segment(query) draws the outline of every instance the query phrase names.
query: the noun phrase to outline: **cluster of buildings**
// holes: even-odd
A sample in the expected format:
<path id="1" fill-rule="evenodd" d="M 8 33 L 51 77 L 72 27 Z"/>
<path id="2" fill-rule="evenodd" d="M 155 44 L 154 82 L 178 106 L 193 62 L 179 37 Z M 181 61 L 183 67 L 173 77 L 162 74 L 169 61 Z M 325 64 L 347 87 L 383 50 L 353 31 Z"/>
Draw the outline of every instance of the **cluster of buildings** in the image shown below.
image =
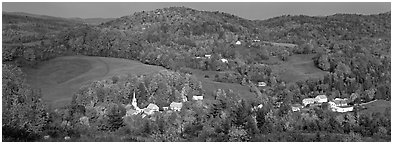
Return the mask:
<path id="1" fill-rule="evenodd" d="M 142 109 L 137 106 L 137 100 L 135 97 L 135 92 L 133 95 L 132 103 L 130 104 L 125 105 L 126 113 L 125 117 L 133 115 L 142 114 L 142 118 L 148 115 L 151 115 L 155 113 L 160 111 L 160 109 L 156 104 L 150 103 L 147 107 Z M 182 103 L 187 101 L 186 95 L 182 97 L 182 102 L 173 102 L 168 106 L 170 107 L 162 107 L 162 110 L 166 111 L 169 110 L 176 111 L 180 111 L 183 105 L 184 104 Z M 193 98 L 192 99 L 196 101 L 201 100 L 203 100 L 203 96 L 193 96 Z"/>
<path id="2" fill-rule="evenodd" d="M 349 106 L 348 103 L 348 99 L 335 98 L 334 100 L 330 101 L 329 102 L 326 96 L 327 95 L 319 95 L 314 98 L 307 98 L 302 100 L 303 105 L 299 104 L 293 104 L 292 107 L 292 111 L 299 111 L 303 108 L 309 106 L 315 105 L 319 105 L 323 103 L 328 103 L 330 107 L 331 110 L 335 112 L 348 112 L 353 111 L 353 106 Z"/>

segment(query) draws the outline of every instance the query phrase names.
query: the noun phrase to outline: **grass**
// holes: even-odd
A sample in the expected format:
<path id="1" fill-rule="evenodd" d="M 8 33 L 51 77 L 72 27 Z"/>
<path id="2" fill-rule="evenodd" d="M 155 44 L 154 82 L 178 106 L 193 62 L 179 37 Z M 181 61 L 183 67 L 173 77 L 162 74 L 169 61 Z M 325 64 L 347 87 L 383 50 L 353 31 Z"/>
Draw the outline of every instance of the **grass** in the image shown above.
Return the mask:
<path id="1" fill-rule="evenodd" d="M 390 108 L 391 104 L 391 102 L 390 101 L 382 100 L 375 100 L 377 101 L 373 102 L 363 105 L 366 109 L 365 109 L 360 112 L 367 113 L 375 113 L 379 112 L 384 113 L 386 109 L 386 108 Z"/>
<path id="2" fill-rule="evenodd" d="M 284 61 L 276 65 L 271 65 L 273 72 L 278 74 L 283 81 L 290 83 L 295 82 L 300 80 L 304 80 L 312 78 L 323 78 L 323 76 L 328 73 L 317 68 L 314 64 L 312 58 L 316 55 L 314 54 L 296 54 L 291 56 L 290 56 L 287 61 Z"/>
<path id="3" fill-rule="evenodd" d="M 191 72 L 192 72 L 194 76 L 196 76 L 199 81 L 201 81 L 203 89 L 204 89 L 205 93 L 205 99 L 211 100 L 215 99 L 214 98 L 213 92 L 218 89 L 223 89 L 225 90 L 230 89 L 237 93 L 243 98 L 249 100 L 251 100 L 256 97 L 254 93 L 250 92 L 250 88 L 249 87 L 234 83 L 223 83 L 214 81 L 215 74 L 217 74 L 220 72 L 216 71 L 205 71 L 194 69 L 192 69 Z M 208 74 L 209 78 L 205 78 L 204 76 Z"/>
<path id="4" fill-rule="evenodd" d="M 62 107 L 70 103 L 72 98 L 73 93 L 77 91 L 82 85 L 93 81 L 103 79 L 120 74 L 130 73 L 138 75 L 152 73 L 164 69 L 164 68 L 156 66 L 146 65 L 136 61 L 114 58 L 79 56 L 67 56 L 65 57 L 60 57 L 38 64 L 37 68 L 25 68 L 23 69 L 27 76 L 27 82 L 34 88 L 39 88 L 42 92 L 43 100 L 45 101 L 54 108 Z"/>

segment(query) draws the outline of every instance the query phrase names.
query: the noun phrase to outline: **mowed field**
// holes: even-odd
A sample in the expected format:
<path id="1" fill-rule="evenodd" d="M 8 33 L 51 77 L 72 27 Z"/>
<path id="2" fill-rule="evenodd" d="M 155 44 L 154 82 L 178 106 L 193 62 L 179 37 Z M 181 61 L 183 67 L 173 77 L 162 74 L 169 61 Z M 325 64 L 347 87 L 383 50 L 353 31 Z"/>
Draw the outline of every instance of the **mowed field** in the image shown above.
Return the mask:
<path id="1" fill-rule="evenodd" d="M 379 112 L 383 114 L 388 107 L 390 111 L 391 103 L 390 101 L 382 100 L 377 100 L 363 105 L 365 108 L 366 109 L 361 110 L 361 113 L 375 113 Z"/>
<path id="2" fill-rule="evenodd" d="M 270 65 L 274 73 L 277 73 L 280 77 L 280 78 L 286 82 L 290 83 L 295 82 L 300 80 L 304 80 L 312 78 L 324 78 L 322 77 L 328 73 L 326 72 L 321 70 L 315 66 L 313 61 L 312 58 L 316 55 L 314 54 L 297 54 L 289 57 L 287 61 L 281 61 L 276 57 L 271 57 L 269 61 L 270 61 L 270 63 L 280 63 L 275 65 Z M 277 62 L 274 62 L 275 60 L 276 59 Z"/>
<path id="3" fill-rule="evenodd" d="M 217 73 L 220 73 L 216 71 L 204 71 L 196 69 L 192 69 L 191 72 L 192 72 L 194 76 L 196 76 L 199 81 L 201 81 L 205 94 L 206 99 L 213 100 L 214 98 L 214 91 L 218 89 L 228 90 L 229 89 L 233 90 L 233 92 L 237 93 L 241 97 L 248 100 L 252 100 L 257 97 L 256 96 L 255 94 L 251 92 L 249 87 L 234 83 L 223 83 L 214 81 L 214 78 Z M 209 78 L 205 78 L 205 74 L 209 76 Z"/>
<path id="4" fill-rule="evenodd" d="M 116 75 L 129 73 L 137 75 L 153 73 L 165 69 L 161 67 L 148 65 L 135 61 L 123 59 L 115 58 L 80 56 L 67 56 L 65 57 L 60 57 L 40 63 L 36 68 L 24 68 L 23 70 L 27 76 L 27 82 L 34 88 L 38 88 L 42 90 L 43 100 L 53 107 L 61 107 L 70 104 L 73 94 L 84 84 L 92 82 L 92 81 L 104 79 Z"/>

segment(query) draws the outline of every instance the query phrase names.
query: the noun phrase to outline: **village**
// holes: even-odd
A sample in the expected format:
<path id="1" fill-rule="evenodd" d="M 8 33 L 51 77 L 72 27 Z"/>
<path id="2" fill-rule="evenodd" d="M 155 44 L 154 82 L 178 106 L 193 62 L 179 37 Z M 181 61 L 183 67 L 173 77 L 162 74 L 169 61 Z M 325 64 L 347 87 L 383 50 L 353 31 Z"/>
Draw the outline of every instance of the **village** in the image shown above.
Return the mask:
<path id="1" fill-rule="evenodd" d="M 166 112 L 175 111 L 179 111 L 181 110 L 183 106 L 183 102 L 187 102 L 188 101 L 186 96 L 183 95 L 182 98 L 182 102 L 173 102 L 168 106 L 170 107 L 162 107 L 162 109 L 159 108 L 156 104 L 152 103 L 150 103 L 147 107 L 142 109 L 137 106 L 137 100 L 135 97 L 135 92 L 133 95 L 132 103 L 130 104 L 124 105 L 124 106 L 126 110 L 126 115 L 122 118 L 129 116 L 135 115 L 142 114 L 142 118 L 146 117 L 146 116 L 154 114 L 155 112 L 168 111 Z M 196 101 L 200 101 L 203 100 L 203 96 L 193 96 L 192 100 Z"/>

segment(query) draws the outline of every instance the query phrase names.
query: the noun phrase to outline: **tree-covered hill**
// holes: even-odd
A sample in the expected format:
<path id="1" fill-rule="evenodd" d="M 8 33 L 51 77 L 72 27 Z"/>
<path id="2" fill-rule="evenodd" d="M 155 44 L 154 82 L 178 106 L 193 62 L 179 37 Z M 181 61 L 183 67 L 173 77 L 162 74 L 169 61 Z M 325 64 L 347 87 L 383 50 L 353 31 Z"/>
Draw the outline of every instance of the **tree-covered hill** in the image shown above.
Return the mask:
<path id="1" fill-rule="evenodd" d="M 391 12 L 373 15 L 338 14 L 324 17 L 294 16 L 284 16 L 263 20 L 250 21 L 227 13 L 202 11 L 181 7 L 173 7 L 150 11 L 139 12 L 97 25 L 75 24 L 60 20 L 57 22 L 36 17 L 3 16 L 3 36 L 12 45 L 29 42 L 18 39 L 4 32 L 21 29 L 25 31 L 22 36 L 32 33 L 34 40 L 40 40 L 33 34 L 48 30 L 54 35 L 38 45 L 25 45 L 3 48 L 3 64 L 7 63 L 3 69 L 3 99 L 10 99 L 2 104 L 13 109 L 4 112 L 13 113 L 20 111 L 31 112 L 22 106 L 39 107 L 30 111 L 44 114 L 38 94 L 23 84 L 12 84 L 23 76 L 19 68 L 8 64 L 16 59 L 22 59 L 33 63 L 65 55 L 79 55 L 123 58 L 141 61 L 146 64 L 162 66 L 168 69 L 155 74 L 136 76 L 117 76 L 85 85 L 74 95 L 72 105 L 63 109 L 38 116 L 41 121 L 35 122 L 29 114 L 22 114 L 23 118 L 5 117 L 8 122 L 2 129 L 9 131 L 6 140 L 20 140 L 20 134 L 30 133 L 32 140 L 42 140 L 42 135 L 51 135 L 49 141 L 62 139 L 66 136 L 70 136 L 72 141 L 234 141 L 391 141 L 390 106 L 386 105 L 381 106 L 381 111 L 362 112 L 361 103 L 376 100 L 390 102 L 390 18 Z M 239 94 L 232 90 L 218 89 L 210 93 L 214 100 L 192 101 L 186 102 L 181 112 L 164 112 L 145 117 L 138 115 L 127 117 L 123 106 L 131 101 L 131 93 L 136 92 L 138 104 L 145 106 L 152 102 L 160 106 L 167 106 L 172 100 L 179 101 L 179 96 L 185 94 L 188 88 L 187 97 L 203 94 L 206 89 L 212 90 L 199 82 L 201 78 L 205 80 L 213 80 L 220 84 L 231 83 L 244 87 L 257 96 L 246 100 L 243 93 Z M 293 111 L 292 106 L 301 103 L 303 99 L 317 96 L 326 95 L 329 101 L 337 98 L 348 99 L 350 105 L 354 106 L 354 112 L 340 113 L 331 111 L 326 103 L 314 106 L 308 106 L 300 111 Z M 290 79 L 300 72 L 304 78 L 286 82 L 276 71 L 282 68 Z M 39 100 L 30 102 L 26 97 L 31 96 Z M 259 82 L 265 82 L 266 86 L 262 87 L 255 86 Z M 310 70 L 317 72 L 314 77 L 309 77 Z M 20 100 L 13 99 L 13 95 L 23 96 Z M 40 30 L 40 23 L 48 23 Z M 16 127 L 16 132 L 9 128 Z M 36 124 L 40 127 L 30 126 Z"/>

